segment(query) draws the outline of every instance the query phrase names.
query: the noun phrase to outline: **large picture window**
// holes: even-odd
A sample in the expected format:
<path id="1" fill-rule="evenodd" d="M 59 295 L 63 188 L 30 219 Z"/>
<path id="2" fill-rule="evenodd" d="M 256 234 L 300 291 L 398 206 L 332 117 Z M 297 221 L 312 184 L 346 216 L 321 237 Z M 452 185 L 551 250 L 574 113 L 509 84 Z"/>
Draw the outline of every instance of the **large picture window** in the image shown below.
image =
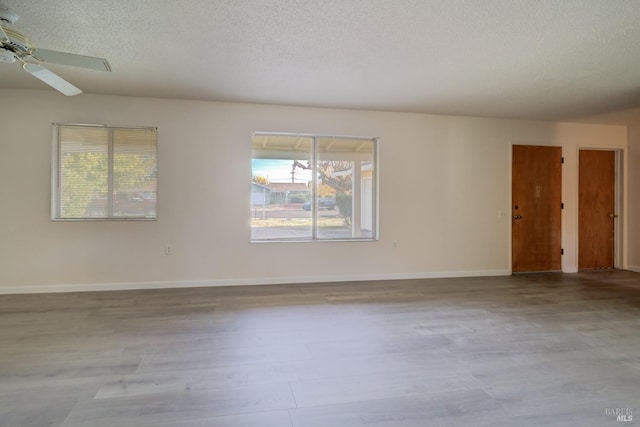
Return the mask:
<path id="1" fill-rule="evenodd" d="M 377 139 L 360 137 L 340 137 L 336 136 L 262 133 L 253 134 L 252 144 L 251 241 L 363 240 L 377 240 Z"/>
<path id="2" fill-rule="evenodd" d="M 80 125 L 54 124 L 52 174 L 52 219 L 156 219 L 157 159 L 157 128 L 143 128 L 111 127 L 99 125 Z"/>

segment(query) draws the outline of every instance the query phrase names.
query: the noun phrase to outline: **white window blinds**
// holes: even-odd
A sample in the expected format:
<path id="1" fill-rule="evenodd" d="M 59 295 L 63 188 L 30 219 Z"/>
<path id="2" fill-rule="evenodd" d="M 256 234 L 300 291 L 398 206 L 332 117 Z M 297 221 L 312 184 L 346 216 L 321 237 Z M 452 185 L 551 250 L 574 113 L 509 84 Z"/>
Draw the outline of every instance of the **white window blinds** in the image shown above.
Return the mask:
<path id="1" fill-rule="evenodd" d="M 153 128 L 132 128 L 89 125 L 76 125 L 54 124 L 52 219 L 156 219 L 157 170 L 157 130 Z"/>

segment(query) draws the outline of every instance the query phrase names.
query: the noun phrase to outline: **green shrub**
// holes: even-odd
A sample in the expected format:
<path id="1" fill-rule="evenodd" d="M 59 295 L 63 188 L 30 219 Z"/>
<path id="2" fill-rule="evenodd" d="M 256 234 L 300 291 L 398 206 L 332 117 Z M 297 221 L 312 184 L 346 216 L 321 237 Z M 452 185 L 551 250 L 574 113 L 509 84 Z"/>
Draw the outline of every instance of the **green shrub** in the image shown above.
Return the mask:
<path id="1" fill-rule="evenodd" d="M 352 209 L 352 196 L 348 194 L 342 193 L 337 193 L 336 196 L 336 204 L 338 207 L 339 212 L 342 217 L 347 225 L 351 225 Z"/>

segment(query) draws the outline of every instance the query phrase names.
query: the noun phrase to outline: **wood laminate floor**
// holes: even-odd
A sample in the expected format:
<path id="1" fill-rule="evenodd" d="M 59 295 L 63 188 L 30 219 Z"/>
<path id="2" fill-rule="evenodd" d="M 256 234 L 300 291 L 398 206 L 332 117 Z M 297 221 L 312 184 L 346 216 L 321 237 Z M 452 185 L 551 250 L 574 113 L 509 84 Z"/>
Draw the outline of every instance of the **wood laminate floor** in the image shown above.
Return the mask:
<path id="1" fill-rule="evenodd" d="M 0 296 L 0 426 L 110 426 L 148 426 L 171 427 L 201 426 L 322 427 L 357 426 L 617 426 L 614 408 L 633 418 L 627 425 L 640 424 L 640 273 L 608 271 L 573 274 L 546 274 L 498 277 L 319 284 Z"/>

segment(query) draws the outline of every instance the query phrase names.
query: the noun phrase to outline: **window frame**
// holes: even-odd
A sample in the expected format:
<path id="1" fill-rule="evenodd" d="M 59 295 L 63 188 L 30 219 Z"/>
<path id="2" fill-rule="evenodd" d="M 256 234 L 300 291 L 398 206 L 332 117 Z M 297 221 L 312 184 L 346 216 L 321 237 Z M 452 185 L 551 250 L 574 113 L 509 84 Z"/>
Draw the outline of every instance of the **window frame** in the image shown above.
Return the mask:
<path id="1" fill-rule="evenodd" d="M 311 188 L 311 236 L 302 238 L 289 238 L 255 239 L 250 226 L 250 243 L 280 243 L 299 242 L 303 243 L 318 242 L 372 242 L 379 241 L 379 152 L 380 148 L 379 137 L 329 134 L 272 132 L 256 131 L 252 133 L 252 137 L 261 136 L 311 138 L 311 152 L 312 178 L 310 182 Z M 369 141 L 373 144 L 372 163 L 372 195 L 371 206 L 372 210 L 371 229 L 372 237 L 327 238 L 318 236 L 318 185 L 319 181 L 317 169 L 320 157 L 319 147 L 321 139 L 354 140 Z M 251 161 L 255 159 L 252 148 Z M 251 206 L 248 212 L 252 211 Z"/>
<path id="2" fill-rule="evenodd" d="M 56 221 L 157 221 L 157 196 L 158 192 L 157 188 L 158 182 L 157 177 L 159 145 L 158 138 L 158 128 L 151 126 L 119 126 L 100 124 L 58 123 L 53 122 L 52 127 L 51 150 L 51 201 L 50 220 Z M 107 216 L 101 217 L 63 217 L 61 211 L 60 194 L 61 178 L 62 169 L 60 164 L 61 160 L 61 148 L 60 133 L 61 129 L 66 127 L 91 128 L 100 128 L 109 130 L 108 146 L 107 149 L 108 153 L 107 176 L 109 191 L 107 210 Z M 114 216 L 113 211 L 114 202 L 113 193 L 114 167 L 114 143 L 113 131 L 117 129 L 122 130 L 151 130 L 155 132 L 155 150 L 156 186 L 155 215 L 151 216 Z"/>

